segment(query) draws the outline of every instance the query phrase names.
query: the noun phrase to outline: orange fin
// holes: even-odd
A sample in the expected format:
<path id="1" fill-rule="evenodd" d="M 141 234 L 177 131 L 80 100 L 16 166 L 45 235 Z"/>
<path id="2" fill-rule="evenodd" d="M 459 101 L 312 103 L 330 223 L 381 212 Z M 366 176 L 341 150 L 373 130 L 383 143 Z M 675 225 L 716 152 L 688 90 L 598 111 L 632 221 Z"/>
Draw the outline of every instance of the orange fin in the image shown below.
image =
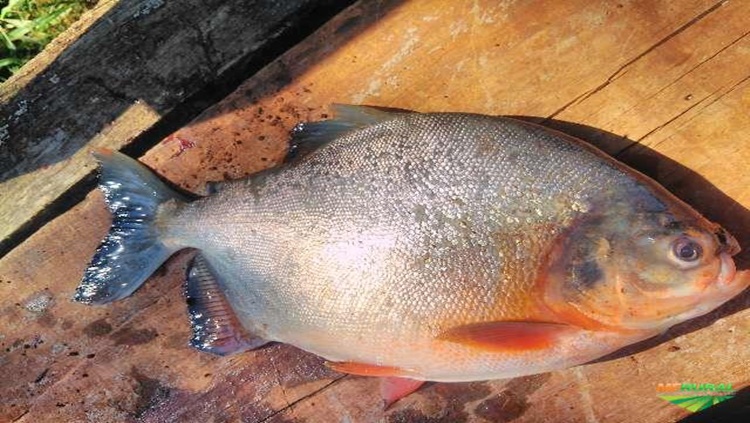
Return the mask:
<path id="1" fill-rule="evenodd" d="M 409 374 L 409 371 L 404 370 L 397 367 L 386 366 L 382 366 L 371 364 L 352 362 L 326 362 L 326 365 L 333 370 L 342 373 L 364 376 L 391 377 L 389 376 L 404 376 Z"/>
<path id="2" fill-rule="evenodd" d="M 560 336 L 579 329 L 566 324 L 542 322 L 515 322 L 501 321 L 495 322 L 476 323 L 456 327 L 449 330 L 440 335 L 438 339 L 459 343 L 494 352 L 505 352 L 535 350 L 547 348 L 557 342 Z"/>
<path id="3" fill-rule="evenodd" d="M 411 379 L 395 377 L 386 377 L 381 379 L 381 385 L 380 389 L 385 409 L 387 409 L 394 403 L 419 389 L 425 382 Z"/>

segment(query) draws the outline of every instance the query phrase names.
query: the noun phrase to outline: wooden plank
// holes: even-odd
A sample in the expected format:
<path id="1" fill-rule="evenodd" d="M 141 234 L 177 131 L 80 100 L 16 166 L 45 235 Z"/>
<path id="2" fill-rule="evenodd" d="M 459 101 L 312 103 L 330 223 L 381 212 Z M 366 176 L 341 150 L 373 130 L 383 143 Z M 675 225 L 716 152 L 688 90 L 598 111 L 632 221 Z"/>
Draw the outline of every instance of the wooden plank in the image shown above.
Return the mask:
<path id="1" fill-rule="evenodd" d="M 92 146 L 124 147 L 143 135 L 158 122 L 163 127 L 183 123 L 217 98 L 218 93 L 227 93 L 252 72 L 265 64 L 352 1 L 348 0 L 241 1 L 229 0 L 210 2 L 193 0 L 180 2 L 116 0 L 105 0 L 57 40 L 18 74 L 0 87 L 0 255 L 6 252 L 13 240 L 9 238 L 30 223 L 55 200 L 93 171 L 92 161 L 86 150 Z"/>
<path id="2" fill-rule="evenodd" d="M 667 1 L 579 2 L 412 2 L 401 4 L 362 1 L 250 79 L 233 94 L 147 153 L 143 160 L 173 182 L 198 191 L 205 181 L 243 176 L 279 162 L 286 148 L 286 131 L 298 121 L 323 117 L 330 102 L 353 102 L 423 110 L 452 110 L 528 116 L 577 133 L 652 175 L 713 218 L 730 228 L 746 247 L 750 245 L 748 215 L 750 176 L 742 170 L 750 155 L 750 143 L 740 141 L 750 129 L 748 72 L 750 59 L 746 43 L 750 4 L 738 2 L 681 1 L 679 7 Z M 746 364 L 750 356 L 750 297 L 747 293 L 716 312 L 673 329 L 661 337 L 630 348 L 627 356 L 562 371 L 510 380 L 463 384 L 434 384 L 403 400 L 385 414 L 378 408 L 376 380 L 334 374 L 321 367 L 318 359 L 283 344 L 229 358 L 216 358 L 185 348 L 188 332 L 180 286 L 188 253 L 179 254 L 132 297 L 108 307 L 89 308 L 67 301 L 108 222 L 99 195 L 94 193 L 76 208 L 56 219 L 0 261 L 0 284 L 7 300 L 0 309 L 0 319 L 10 323 L 3 329 L 1 369 L 16 377 L 0 381 L 0 419 L 112 420 L 285 421 L 512 421 L 675 421 L 688 412 L 656 397 L 656 384 L 679 382 L 731 382 L 737 389 L 750 385 Z"/>
<path id="3" fill-rule="evenodd" d="M 718 98 L 735 89 L 748 75 L 746 70 L 737 64 L 747 60 L 747 50 L 750 42 L 747 31 L 727 31 L 726 28 L 744 28 L 750 23 L 750 18 L 744 14 L 733 14 L 733 6 L 719 2 L 712 11 L 655 46 L 636 61 L 619 68 L 600 85 L 585 92 L 572 103 L 555 113 L 552 117 L 573 122 L 584 122 L 599 129 L 612 131 L 649 146 L 655 145 L 666 139 L 681 127 L 680 123 L 699 115 Z M 611 154 L 616 154 L 630 144 L 613 143 L 603 146 Z"/>

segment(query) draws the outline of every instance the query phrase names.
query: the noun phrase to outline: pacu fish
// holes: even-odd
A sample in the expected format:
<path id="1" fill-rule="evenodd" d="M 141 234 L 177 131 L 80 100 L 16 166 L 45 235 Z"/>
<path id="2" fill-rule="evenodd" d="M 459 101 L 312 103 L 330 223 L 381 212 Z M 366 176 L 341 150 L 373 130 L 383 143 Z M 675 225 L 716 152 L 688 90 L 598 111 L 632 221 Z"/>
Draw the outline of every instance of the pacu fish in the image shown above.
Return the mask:
<path id="1" fill-rule="evenodd" d="M 221 354 L 255 348 L 271 341 L 287 343 L 324 357 L 334 369 L 349 373 L 446 382 L 487 380 L 533 374 L 582 364 L 712 310 L 744 290 L 750 278 L 736 274 L 733 257 L 740 249 L 736 239 L 653 181 L 582 141 L 539 126 L 509 118 L 457 113 L 398 113 L 357 106 L 339 106 L 334 120 L 301 124 L 292 137 L 301 154 L 285 165 L 240 180 L 211 184 L 211 195 L 192 200 L 172 191 L 145 167 L 119 153 L 97 152 L 101 167 L 100 185 L 115 221 L 86 271 L 74 297 L 83 303 L 102 304 L 128 296 L 172 253 L 187 247 L 199 250 L 188 273 L 187 295 L 195 348 Z"/>

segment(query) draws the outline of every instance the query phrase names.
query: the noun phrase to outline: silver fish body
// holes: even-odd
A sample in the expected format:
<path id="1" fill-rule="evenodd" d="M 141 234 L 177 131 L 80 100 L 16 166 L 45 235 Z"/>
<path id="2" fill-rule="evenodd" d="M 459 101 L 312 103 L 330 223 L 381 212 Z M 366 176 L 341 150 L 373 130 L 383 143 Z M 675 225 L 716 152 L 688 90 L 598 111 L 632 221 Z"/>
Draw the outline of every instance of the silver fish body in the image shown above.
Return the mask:
<path id="1" fill-rule="evenodd" d="M 730 283 L 735 271 L 730 256 L 739 250 L 734 239 L 653 182 L 582 142 L 539 126 L 507 118 L 451 113 L 388 113 L 356 108 L 342 109 L 347 119 L 311 124 L 301 130 L 302 143 L 319 144 L 319 149 L 287 165 L 241 180 L 217 184 L 215 194 L 189 203 L 167 201 L 157 208 L 154 226 L 165 252 L 190 247 L 198 249 L 242 329 L 258 340 L 287 342 L 336 362 L 361 363 L 398 371 L 396 375 L 425 380 L 452 381 L 489 379 L 541 372 L 583 363 L 712 309 L 739 292 L 742 284 Z M 716 247 L 702 274 L 715 282 L 710 290 L 692 292 L 694 278 L 661 262 L 651 263 L 650 250 L 632 254 L 630 250 L 659 248 L 660 237 L 668 237 L 664 255 L 675 254 L 674 241 L 686 237 Z M 665 289 L 689 291 L 684 307 L 670 303 L 662 310 L 656 301 L 626 297 L 621 268 L 638 268 L 641 290 L 661 292 Z M 533 329 L 528 333 L 545 333 L 540 342 L 518 349 L 505 340 L 527 321 Z M 501 329 L 484 326 L 502 321 Z"/>

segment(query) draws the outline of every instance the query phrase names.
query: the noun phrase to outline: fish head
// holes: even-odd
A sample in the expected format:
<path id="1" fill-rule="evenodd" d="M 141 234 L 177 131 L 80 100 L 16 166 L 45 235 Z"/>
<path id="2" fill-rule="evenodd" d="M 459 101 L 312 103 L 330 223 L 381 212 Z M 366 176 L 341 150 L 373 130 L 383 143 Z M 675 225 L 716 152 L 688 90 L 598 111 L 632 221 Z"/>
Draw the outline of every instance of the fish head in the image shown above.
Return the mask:
<path id="1" fill-rule="evenodd" d="M 718 225 L 710 222 L 691 209 L 683 206 L 654 213 L 622 213 L 591 218 L 573 228 L 553 254 L 548 272 L 549 276 L 544 298 L 548 306 L 565 320 L 589 328 L 606 328 L 610 330 L 662 331 L 677 323 L 708 313 L 744 290 L 750 283 L 750 275 L 745 272 L 737 273 L 732 256 L 741 251 L 737 240 Z"/>

